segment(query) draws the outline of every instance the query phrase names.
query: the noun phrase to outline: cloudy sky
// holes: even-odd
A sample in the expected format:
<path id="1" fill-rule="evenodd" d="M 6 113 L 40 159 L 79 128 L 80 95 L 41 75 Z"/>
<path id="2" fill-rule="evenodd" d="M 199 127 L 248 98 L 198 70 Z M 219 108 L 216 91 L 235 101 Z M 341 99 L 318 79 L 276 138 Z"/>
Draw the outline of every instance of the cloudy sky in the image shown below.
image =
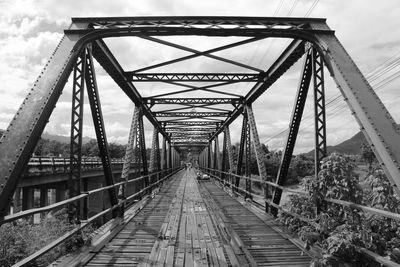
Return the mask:
<path id="1" fill-rule="evenodd" d="M 371 0 L 246 0 L 232 1 L 228 0 L 176 1 L 165 0 L 98 1 L 0 0 L 0 78 L 2 82 L 0 89 L 0 129 L 6 128 L 43 66 L 61 38 L 64 29 L 70 26 L 70 17 L 109 16 L 172 16 L 176 15 L 199 16 L 205 15 L 238 16 L 265 16 L 320 17 L 327 18 L 328 25 L 336 31 L 336 35 L 371 83 L 398 123 L 400 119 L 400 110 L 395 106 L 400 100 L 399 86 L 400 80 L 395 78 L 400 69 L 400 27 L 400 6 L 398 0 L 375 1 Z M 300 74 L 301 62 L 299 62 L 253 105 L 261 141 L 273 148 L 279 148 L 283 145 Z M 133 106 L 98 65 L 96 69 L 109 142 L 126 143 Z M 170 48 L 141 39 L 130 37 L 117 39 L 107 39 L 106 42 L 125 70 L 132 70 L 189 54 L 178 49 Z M 349 113 L 335 85 L 326 72 L 328 145 L 334 145 L 350 137 L 358 131 L 358 126 Z M 288 42 L 287 40 L 269 39 L 217 54 L 266 70 Z M 69 135 L 71 85 L 67 83 L 61 98 L 46 127 L 45 131 L 52 134 Z M 223 70 L 238 71 L 243 70 L 209 59 L 199 59 L 156 71 L 219 71 Z M 312 95 L 310 94 L 295 152 L 299 153 L 312 149 L 313 144 Z M 185 38 L 168 37 L 162 39 L 202 50 L 240 40 L 242 38 L 207 38 L 203 37 Z M 138 89 L 145 96 L 168 92 L 172 89 L 158 84 L 139 84 Z M 94 137 L 93 127 L 90 121 L 89 107 L 85 106 L 84 136 Z M 243 94 L 249 90 L 250 84 L 227 87 L 228 92 Z M 240 134 L 239 120 L 231 126 L 232 142 L 238 142 Z M 151 126 L 146 124 L 147 145 L 149 145 L 151 133 Z"/>

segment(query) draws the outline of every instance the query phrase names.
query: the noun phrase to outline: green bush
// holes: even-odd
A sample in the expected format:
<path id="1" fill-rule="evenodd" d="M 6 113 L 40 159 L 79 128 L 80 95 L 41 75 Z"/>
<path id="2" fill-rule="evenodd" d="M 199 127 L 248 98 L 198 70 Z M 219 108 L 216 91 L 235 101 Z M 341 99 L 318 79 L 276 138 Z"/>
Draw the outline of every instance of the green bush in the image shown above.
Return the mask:
<path id="1" fill-rule="evenodd" d="M 333 153 L 323 161 L 317 180 L 313 177 L 307 177 L 303 179 L 303 188 L 309 193 L 308 197 L 292 195 L 286 206 L 288 210 L 313 220 L 311 225 L 297 219 L 290 215 L 283 213 L 279 215 L 279 220 L 288 226 L 290 230 L 298 234 L 301 239 L 305 241 L 307 248 L 317 243 L 323 248 L 325 253 L 323 257 L 315 261 L 311 266 L 337 266 L 337 259 L 359 266 L 374 266 L 377 264 L 357 251 L 357 247 L 363 247 L 383 256 L 387 256 L 396 262 L 400 262 L 400 223 L 394 220 L 363 212 L 357 209 L 325 202 L 325 198 L 338 199 L 398 213 L 400 205 L 399 198 L 394 194 L 392 186 L 381 169 L 372 170 L 365 180 L 366 184 L 363 191 L 358 181 L 358 177 L 355 173 L 356 167 L 353 161 L 347 157 L 339 154 Z M 320 211 L 317 216 L 315 208 L 318 204 Z"/>
<path id="2" fill-rule="evenodd" d="M 0 228 L 0 242 L 1 246 L 0 253 L 0 266 L 10 266 L 30 255 L 42 248 L 75 227 L 74 225 L 69 224 L 65 210 L 61 210 L 45 218 L 38 224 L 32 224 L 25 220 L 19 220 L 15 222 L 3 224 Z M 90 234 L 94 231 L 93 227 L 89 226 L 82 231 L 82 232 L 75 235 L 66 242 L 54 248 L 30 264 L 30 266 L 46 266 L 61 256 L 75 250 L 89 240 Z"/>

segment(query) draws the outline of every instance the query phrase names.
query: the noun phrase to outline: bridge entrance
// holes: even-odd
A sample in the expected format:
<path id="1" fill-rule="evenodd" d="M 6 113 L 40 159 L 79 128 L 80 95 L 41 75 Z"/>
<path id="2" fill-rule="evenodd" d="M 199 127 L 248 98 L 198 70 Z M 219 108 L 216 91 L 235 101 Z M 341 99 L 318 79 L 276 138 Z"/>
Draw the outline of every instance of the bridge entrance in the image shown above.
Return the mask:
<path id="1" fill-rule="evenodd" d="M 69 222 L 76 228 L 18 264 L 23 265 L 35 259 L 69 238 L 101 217 L 118 224 L 115 231 L 110 229 L 101 246 L 94 248 L 95 253 L 86 254 L 85 262 L 114 263 L 125 258 L 107 254 L 111 248 L 136 250 L 148 264 L 155 262 L 180 265 L 192 260 L 207 261 L 207 265 L 269 264 L 273 262 L 303 264 L 310 258 L 272 226 L 269 222 L 271 218 L 285 211 L 280 204 L 286 180 L 310 87 L 313 97 L 315 179 L 318 179 L 322 159 L 327 156 L 325 100 L 325 72 L 329 71 L 376 156 L 394 191 L 398 192 L 400 184 L 400 139 L 398 126 L 327 24 L 325 19 L 236 17 L 124 17 L 120 18 L 75 18 L 34 84 L 0 141 L 0 212 L 3 223 L 67 206 Z M 23 177 L 37 143 L 69 78 L 71 84 L 70 137 L 69 158 L 65 166 L 65 188 L 68 198 L 53 204 L 26 210 L 20 213 L 9 214 L 11 201 Z M 289 130 L 276 177 L 268 176 L 265 162 L 265 151 L 262 146 L 253 108 L 258 98 L 271 88 L 297 62 L 302 62 L 299 82 L 289 123 Z M 101 85 L 97 76 L 100 66 L 130 101 L 131 122 L 125 154 L 118 173 L 113 169 L 103 113 L 108 111 L 101 103 Z M 130 38 L 143 40 L 183 51 L 182 57 L 133 69 L 127 67 L 127 59 L 113 54 L 111 40 Z M 86 94 L 97 142 L 102 183 L 93 189 L 85 178 L 82 150 L 83 123 Z M 231 48 L 246 50 L 248 46 L 268 38 L 289 39 L 277 58 L 265 69 L 228 58 Z M 266 214 L 230 199 L 226 192 L 207 180 L 196 185 L 194 169 L 181 170 L 185 162 L 194 167 L 201 177 L 214 179 L 231 194 L 240 195 L 250 202 L 256 198 Z M 224 41 L 217 47 L 201 50 L 179 44 L 178 40 L 190 36 L 216 38 Z M 95 214 L 89 215 L 88 200 L 100 191 L 106 204 Z M 142 226 L 136 228 L 135 220 L 154 222 L 148 231 L 160 229 L 161 239 L 143 232 Z M 358 205 L 359 209 L 386 217 L 399 219 L 397 215 Z M 151 153 L 147 154 L 146 120 L 152 126 Z M 258 178 L 251 177 L 250 162 L 253 153 L 257 163 Z M 269 249 L 275 241 L 286 248 L 284 257 L 275 249 Z M 188 61 L 206 58 L 222 65 L 217 66 L 199 61 L 192 66 Z M 235 159 L 232 146 L 233 133 L 240 137 Z M 335 199 L 323 200 L 350 207 L 354 204 Z M 256 195 L 252 187 L 255 182 L 262 186 L 262 195 Z M 361 250 L 381 263 L 386 261 L 369 251 Z M 165 192 L 150 200 L 164 183 Z M 246 224 L 243 214 L 254 219 L 254 224 Z M 206 70 L 196 71 L 197 64 L 204 64 Z M 259 237 L 256 246 L 251 238 L 254 234 Z M 139 249 L 136 242 L 143 239 L 145 244 Z M 131 248 L 117 244 L 133 242 Z M 316 213 L 320 212 L 321 204 L 316 202 Z M 240 129 L 231 126 L 237 123 Z M 172 68 L 173 63 L 181 66 Z M 172 176 L 172 181 L 165 185 Z"/>

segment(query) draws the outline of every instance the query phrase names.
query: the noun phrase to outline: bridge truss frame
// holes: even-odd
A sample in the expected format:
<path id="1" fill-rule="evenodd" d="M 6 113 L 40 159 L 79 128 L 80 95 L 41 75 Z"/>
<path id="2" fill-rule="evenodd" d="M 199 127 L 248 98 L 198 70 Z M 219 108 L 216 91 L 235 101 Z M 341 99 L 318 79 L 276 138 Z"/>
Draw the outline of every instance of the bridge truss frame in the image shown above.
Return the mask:
<path id="1" fill-rule="evenodd" d="M 246 121 L 243 125 L 242 139 L 246 141 L 246 149 L 240 149 L 239 158 L 250 153 L 250 138 L 254 147 L 261 179 L 268 181 L 263 160 L 264 154 L 262 150 L 251 105 L 295 63 L 306 53 L 306 60 L 290 125 L 290 132 L 277 177 L 273 178 L 278 185 L 284 185 L 304 107 L 306 91 L 313 76 L 315 98 L 316 144 L 316 171 L 319 167 L 319 160 L 326 155 L 326 141 L 324 87 L 324 64 L 338 86 L 388 177 L 396 190 L 400 185 L 400 135 L 397 125 L 370 85 L 327 25 L 325 19 L 297 18 L 225 17 L 117 17 L 113 18 L 73 18 L 72 23 L 37 79 L 0 141 L 0 215 L 5 215 L 22 171 L 28 162 L 70 74 L 84 51 L 87 61 L 84 71 L 88 92 L 92 92 L 89 100 L 95 125 L 97 139 L 102 155 L 106 184 L 111 186 L 115 183 L 112 174 L 100 103 L 96 96 L 97 86 L 94 76 L 94 68 L 90 69 L 91 59 L 95 58 L 104 69 L 140 111 L 136 128 L 136 142 L 132 143 L 142 151 L 141 158 L 147 172 L 144 137 L 143 116 L 154 126 L 156 132 L 162 134 L 161 168 L 165 170 L 179 165 L 179 154 L 182 149 L 197 147 L 201 152 L 199 158 L 201 167 L 227 168 L 225 161 L 221 164 L 219 160 L 218 136 L 225 131 L 235 119 L 245 114 Z M 134 36 L 189 52 L 187 56 L 134 70 L 124 70 L 105 43 L 103 38 Z M 287 38 L 293 39 L 267 71 L 219 56 L 213 53 L 270 37 Z M 248 72 L 238 73 L 154 73 L 148 70 L 197 57 L 206 57 L 244 68 Z M 209 36 L 236 36 L 249 38 L 237 42 L 204 51 L 200 51 L 163 40 L 158 36 L 184 36 L 196 35 Z M 244 96 L 222 91 L 225 98 L 174 98 L 176 94 L 197 91 L 215 93 L 217 87 L 246 81 L 254 83 L 252 89 Z M 178 92 L 166 93 L 143 98 L 132 82 L 163 82 L 184 88 Z M 81 132 L 79 122 L 72 116 L 72 120 L 77 126 L 71 136 L 75 143 L 71 150 L 74 154 L 72 170 L 78 164 Z M 230 171 L 240 173 L 240 166 L 234 169 L 228 135 L 223 145 L 224 161 L 228 156 Z M 180 108 L 153 111 L 155 105 L 159 107 L 166 104 L 178 104 Z M 117 202 L 117 195 L 113 186 L 109 190 L 111 205 Z M 213 82 L 202 87 L 183 83 L 188 81 Z M 183 138 L 188 128 L 197 129 L 194 138 Z M 281 193 L 277 187 L 273 195 L 273 203 L 279 203 Z M 215 108 L 217 104 L 230 105 L 230 109 Z M 207 112 L 186 111 L 195 108 L 207 109 Z M 270 189 L 265 188 L 265 199 L 270 198 Z M 80 189 L 77 185 L 72 195 L 79 193 Z M 79 179 L 79 171 L 72 179 Z M 212 141 L 216 145 L 212 152 Z M 150 160 L 154 164 L 155 154 Z M 153 148 L 160 149 L 154 143 Z"/>

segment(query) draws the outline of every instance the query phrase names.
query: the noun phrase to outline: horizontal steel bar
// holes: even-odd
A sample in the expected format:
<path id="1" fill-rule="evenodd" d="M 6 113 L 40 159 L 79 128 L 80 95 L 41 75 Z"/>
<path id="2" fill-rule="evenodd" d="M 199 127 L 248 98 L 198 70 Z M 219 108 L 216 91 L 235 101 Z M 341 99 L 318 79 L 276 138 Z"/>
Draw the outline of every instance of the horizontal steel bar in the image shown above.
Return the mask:
<path id="1" fill-rule="evenodd" d="M 152 82 L 156 81 L 160 82 L 169 81 L 184 81 L 201 82 L 224 81 L 233 81 L 254 82 L 258 81 L 262 76 L 262 74 L 240 73 L 146 73 L 124 72 L 128 80 L 136 82 Z"/>
<path id="2" fill-rule="evenodd" d="M 155 104 L 186 104 L 190 105 L 199 104 L 238 104 L 242 102 L 243 101 L 239 98 L 150 98 L 143 98 L 144 101 L 148 104 L 154 105 Z"/>
<path id="3" fill-rule="evenodd" d="M 230 113 L 228 112 L 164 112 L 153 112 L 152 114 L 156 117 L 196 117 L 194 118 L 203 117 L 224 117 L 229 116 Z"/>
<path id="4" fill-rule="evenodd" d="M 288 23 L 294 24 L 315 23 L 326 23 L 326 18 L 315 18 L 293 17 L 261 17 L 239 16 L 140 16 L 134 17 L 73 17 L 71 22 L 80 23 L 108 23 L 117 22 L 123 24 L 129 23 L 139 25 L 172 25 L 181 24 L 186 27 L 191 26 L 194 24 L 201 25 L 209 25 L 210 23 L 218 25 L 220 24 L 229 25 L 237 25 L 244 26 L 249 24 L 260 25 L 278 24 L 285 25 Z"/>
<path id="5" fill-rule="evenodd" d="M 204 127 L 195 127 L 185 126 L 181 126 L 179 127 L 169 127 L 165 128 L 165 130 L 167 133 L 171 133 L 177 131 L 181 132 L 184 131 L 191 131 L 208 132 L 212 132 L 216 130 L 216 128 Z"/>
<path id="6" fill-rule="evenodd" d="M 172 125 L 177 126 L 177 125 L 184 126 L 201 126 L 208 125 L 206 126 L 213 125 L 218 125 L 218 122 L 208 121 L 173 121 L 169 122 L 164 122 L 168 125 Z"/>
<path id="7" fill-rule="evenodd" d="M 273 28 L 269 27 L 257 28 L 245 28 L 241 27 L 233 28 L 224 28 L 220 27 L 212 28 L 206 28 L 200 27 L 196 28 L 192 27 L 191 28 L 179 27 L 150 27 L 146 26 L 142 27 L 117 27 L 93 29 L 72 29 L 64 30 L 64 34 L 83 35 L 90 34 L 96 32 L 106 36 L 140 36 L 144 35 L 153 36 L 189 36 L 193 35 L 216 36 L 224 37 L 229 36 L 254 37 L 266 37 L 266 36 L 287 38 L 300 37 L 305 37 L 305 35 L 324 34 L 329 35 L 333 35 L 334 31 L 330 30 L 308 29 L 302 29 L 295 26 L 290 26 L 286 25 L 286 28 L 280 27 Z"/>

